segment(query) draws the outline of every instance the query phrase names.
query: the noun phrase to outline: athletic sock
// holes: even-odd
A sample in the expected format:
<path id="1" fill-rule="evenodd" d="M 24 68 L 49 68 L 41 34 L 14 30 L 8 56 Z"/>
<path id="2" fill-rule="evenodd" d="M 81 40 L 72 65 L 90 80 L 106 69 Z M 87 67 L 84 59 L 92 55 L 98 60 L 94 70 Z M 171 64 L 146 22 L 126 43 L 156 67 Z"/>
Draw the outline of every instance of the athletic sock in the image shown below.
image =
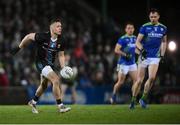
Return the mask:
<path id="1" fill-rule="evenodd" d="M 32 102 L 36 104 L 39 99 L 39 97 L 35 95 L 32 101 L 34 101 Z"/>
<path id="2" fill-rule="evenodd" d="M 136 96 L 132 96 L 131 101 L 132 102 L 136 102 Z"/>
<path id="3" fill-rule="evenodd" d="M 145 101 L 147 100 L 147 93 L 143 93 L 142 97 L 140 98 Z"/>
<path id="4" fill-rule="evenodd" d="M 58 99 L 56 100 L 58 107 L 62 107 L 63 103 L 62 103 L 61 99 Z"/>
<path id="5" fill-rule="evenodd" d="M 116 98 L 116 94 L 113 94 L 112 97 L 112 98 L 115 102 Z"/>
<path id="6" fill-rule="evenodd" d="M 32 100 L 32 104 L 35 104 L 36 106 L 37 103 L 38 102 L 33 99 Z"/>

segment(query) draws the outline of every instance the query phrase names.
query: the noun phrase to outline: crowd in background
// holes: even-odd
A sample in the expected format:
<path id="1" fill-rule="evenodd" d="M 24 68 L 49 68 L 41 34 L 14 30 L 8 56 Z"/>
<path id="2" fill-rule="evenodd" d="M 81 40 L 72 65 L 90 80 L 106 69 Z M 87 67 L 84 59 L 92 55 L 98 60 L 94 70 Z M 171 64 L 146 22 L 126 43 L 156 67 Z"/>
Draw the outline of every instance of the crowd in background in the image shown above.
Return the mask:
<path id="1" fill-rule="evenodd" d="M 27 34 L 33 32 L 40 32 L 47 31 L 49 27 L 49 19 L 56 17 L 61 17 L 63 28 L 63 35 L 65 35 L 66 41 L 66 54 L 70 59 L 70 65 L 78 68 L 78 74 L 76 79 L 79 86 L 85 87 L 90 86 L 98 86 L 110 84 L 114 84 L 116 80 L 117 76 L 116 67 L 118 56 L 114 52 L 114 47 L 119 37 L 124 34 L 122 24 L 120 28 L 116 22 L 109 18 L 107 19 L 103 19 L 97 16 L 96 18 L 84 11 L 76 5 L 68 0 L 16 0 L 16 3 L 12 0 L 1 0 L 0 3 L 0 62 L 0 86 L 24 86 L 32 84 L 39 84 L 39 75 L 36 70 L 34 62 L 35 58 L 35 48 L 34 44 L 30 44 L 27 48 L 23 50 L 13 57 L 10 53 L 11 49 L 19 44 L 22 38 Z M 168 52 L 166 56 L 166 62 L 160 65 L 160 67 L 156 81 L 155 85 L 160 86 L 179 86 L 180 80 L 179 82 L 178 74 L 180 73 L 180 69 L 179 60 L 172 53 Z"/>

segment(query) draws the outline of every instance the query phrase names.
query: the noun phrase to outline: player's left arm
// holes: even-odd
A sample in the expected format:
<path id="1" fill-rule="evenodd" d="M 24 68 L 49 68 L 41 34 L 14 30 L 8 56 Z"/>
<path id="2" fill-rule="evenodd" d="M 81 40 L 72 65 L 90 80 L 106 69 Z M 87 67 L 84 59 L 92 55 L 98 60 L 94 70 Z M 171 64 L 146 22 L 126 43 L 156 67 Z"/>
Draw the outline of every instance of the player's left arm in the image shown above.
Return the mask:
<path id="1" fill-rule="evenodd" d="M 59 61 L 61 67 L 62 69 L 65 65 L 65 60 L 64 51 L 59 51 L 58 55 Z"/>
<path id="2" fill-rule="evenodd" d="M 60 41 L 61 44 L 57 43 L 59 44 L 58 47 L 58 55 L 59 63 L 61 68 L 65 67 L 65 54 L 64 50 L 65 52 L 66 42 L 67 42 L 64 36 L 61 36 L 60 39 L 61 43 Z"/>
<path id="3" fill-rule="evenodd" d="M 164 57 L 166 51 L 167 45 L 167 35 L 163 36 L 163 37 L 160 50 L 161 50 L 160 53 L 161 51 L 160 56 L 163 57 Z"/>
<path id="4" fill-rule="evenodd" d="M 20 49 L 27 47 L 31 42 L 35 40 L 35 33 L 30 33 L 26 35 L 22 40 L 19 45 L 20 46 L 17 46 L 10 51 L 11 54 L 14 55 L 19 51 L 20 51 Z"/>

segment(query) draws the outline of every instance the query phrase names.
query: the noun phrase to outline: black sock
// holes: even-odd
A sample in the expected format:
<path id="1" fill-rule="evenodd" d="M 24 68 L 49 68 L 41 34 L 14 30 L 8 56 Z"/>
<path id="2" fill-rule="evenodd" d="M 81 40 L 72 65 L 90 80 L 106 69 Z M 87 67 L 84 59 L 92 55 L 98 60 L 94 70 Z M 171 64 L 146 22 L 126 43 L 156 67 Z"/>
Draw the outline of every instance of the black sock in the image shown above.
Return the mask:
<path id="1" fill-rule="evenodd" d="M 39 97 L 35 95 L 33 99 L 33 100 L 37 102 L 39 99 Z"/>
<path id="2" fill-rule="evenodd" d="M 57 104 L 58 105 L 62 103 L 61 99 L 58 99 L 56 100 Z"/>

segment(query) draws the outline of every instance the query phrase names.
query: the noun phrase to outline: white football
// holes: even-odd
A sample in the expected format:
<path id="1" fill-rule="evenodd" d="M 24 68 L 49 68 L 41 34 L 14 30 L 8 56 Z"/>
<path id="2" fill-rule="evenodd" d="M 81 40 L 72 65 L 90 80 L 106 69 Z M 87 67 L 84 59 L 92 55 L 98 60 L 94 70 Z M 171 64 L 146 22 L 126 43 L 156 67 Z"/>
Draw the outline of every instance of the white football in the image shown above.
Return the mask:
<path id="1" fill-rule="evenodd" d="M 60 75 L 65 79 L 71 79 L 73 76 L 73 71 L 71 67 L 67 66 L 66 66 L 62 68 L 60 72 Z"/>

